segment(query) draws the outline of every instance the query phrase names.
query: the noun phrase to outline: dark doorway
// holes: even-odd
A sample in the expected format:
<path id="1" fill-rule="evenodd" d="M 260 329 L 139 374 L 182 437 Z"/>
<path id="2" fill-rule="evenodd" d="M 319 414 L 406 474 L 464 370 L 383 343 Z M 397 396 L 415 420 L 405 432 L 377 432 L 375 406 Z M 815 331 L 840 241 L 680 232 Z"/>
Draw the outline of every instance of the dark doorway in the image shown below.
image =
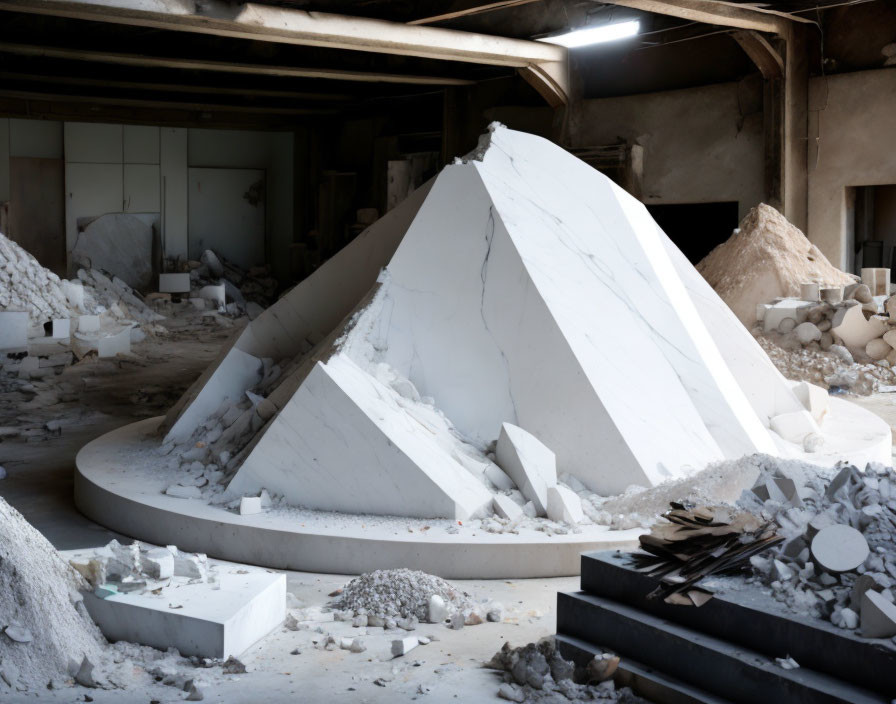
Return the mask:
<path id="1" fill-rule="evenodd" d="M 727 240 L 738 225 L 738 201 L 709 203 L 648 205 L 647 209 L 662 229 L 687 257 L 691 263 L 696 264 L 716 246 Z"/>
<path id="2" fill-rule="evenodd" d="M 61 276 L 66 276 L 66 257 L 64 197 L 64 165 L 61 159 L 13 157 L 10 161 L 10 180 L 9 237 L 34 256 L 42 266 Z"/>

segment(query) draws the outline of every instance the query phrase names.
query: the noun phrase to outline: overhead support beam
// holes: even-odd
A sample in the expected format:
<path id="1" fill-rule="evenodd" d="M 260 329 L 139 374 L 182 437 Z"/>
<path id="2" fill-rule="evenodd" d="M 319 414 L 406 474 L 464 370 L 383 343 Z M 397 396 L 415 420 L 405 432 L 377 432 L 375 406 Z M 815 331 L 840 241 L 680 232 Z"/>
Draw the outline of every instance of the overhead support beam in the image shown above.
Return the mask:
<path id="1" fill-rule="evenodd" d="M 715 2 L 711 0 L 606 0 L 611 4 L 663 15 L 676 17 L 702 23 L 777 34 L 787 31 L 789 20 L 777 14 L 761 12 L 751 7 L 747 9 L 732 3 Z"/>
<path id="2" fill-rule="evenodd" d="M 173 109 L 207 112 L 288 115 L 316 115 L 337 114 L 337 110 L 322 108 L 294 108 L 239 106 L 220 104 L 125 98 L 102 96 L 93 96 L 46 93 L 34 91 L 9 90 L 0 88 L 0 98 L 10 98 L 26 100 L 41 100 L 54 102 L 81 103 L 92 105 L 104 105 L 137 108 L 150 108 Z"/>
<path id="3" fill-rule="evenodd" d="M 430 59 L 527 69 L 536 81 L 547 82 L 540 93 L 554 96 L 555 103 L 566 104 L 568 94 L 568 57 L 566 49 L 552 44 L 425 26 L 417 26 L 381 20 L 314 12 L 250 3 L 236 5 L 219 0 L 0 0 L 1 10 L 59 16 L 78 19 L 297 45 L 420 57 Z"/>
<path id="4" fill-rule="evenodd" d="M 732 36 L 759 69 L 766 80 L 781 78 L 785 72 L 784 60 L 764 36 L 752 30 L 743 30 L 732 33 Z"/>
<path id="5" fill-rule="evenodd" d="M 117 53 L 53 47 L 45 47 L 7 42 L 0 42 L 0 52 L 26 56 L 42 57 L 130 66 L 166 68 L 251 75 L 260 75 L 295 78 L 322 78 L 345 81 L 432 85 L 470 85 L 472 81 L 448 77 L 407 75 L 320 68 L 306 68 L 286 66 L 271 66 L 259 64 L 247 64 Z"/>
<path id="6" fill-rule="evenodd" d="M 485 3 L 477 2 L 456 3 L 464 6 L 438 15 L 433 15 L 410 21 L 406 24 L 415 25 L 421 25 L 432 24 L 489 12 L 506 9 L 541 1 L 542 0 L 497 0 L 497 1 Z"/>
<path id="7" fill-rule="evenodd" d="M 81 76 L 53 75 L 19 72 L 0 71 L 0 81 L 13 81 L 38 83 L 67 86 L 82 86 L 115 89 L 144 91 L 160 93 L 185 93 L 193 95 L 216 95 L 240 97 L 267 97 L 279 99 L 296 99 L 306 101 L 321 101 L 329 104 L 350 102 L 353 96 L 345 94 L 316 93 L 300 91 L 215 86 L 206 84 L 198 85 L 179 83 L 162 83 L 138 81 L 127 81 L 103 78 L 88 78 Z"/>

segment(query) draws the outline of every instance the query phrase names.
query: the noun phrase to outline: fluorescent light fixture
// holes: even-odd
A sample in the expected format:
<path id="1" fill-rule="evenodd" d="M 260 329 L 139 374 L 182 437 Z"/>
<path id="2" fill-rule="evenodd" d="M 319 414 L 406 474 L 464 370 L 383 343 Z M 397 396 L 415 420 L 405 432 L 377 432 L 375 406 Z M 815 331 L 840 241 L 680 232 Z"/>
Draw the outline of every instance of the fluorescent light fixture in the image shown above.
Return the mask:
<path id="1" fill-rule="evenodd" d="M 622 39 L 636 35 L 639 31 L 640 25 L 639 21 L 635 20 L 579 29 L 557 36 L 541 38 L 538 41 L 561 45 L 570 48 L 575 48 Z"/>

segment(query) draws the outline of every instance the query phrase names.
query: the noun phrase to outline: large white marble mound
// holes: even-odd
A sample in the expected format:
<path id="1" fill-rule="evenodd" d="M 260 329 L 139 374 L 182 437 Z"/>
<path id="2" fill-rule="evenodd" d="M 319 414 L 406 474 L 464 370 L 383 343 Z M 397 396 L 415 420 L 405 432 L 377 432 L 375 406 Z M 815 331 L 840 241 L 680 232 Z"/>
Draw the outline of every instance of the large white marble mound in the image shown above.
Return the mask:
<path id="1" fill-rule="evenodd" d="M 245 451 L 228 489 L 237 495 L 268 489 L 299 505 L 326 510 L 428 517 L 469 517 L 489 512 L 496 468 L 485 455 L 505 422 L 524 428 L 555 453 L 558 474 L 571 474 L 597 493 L 619 493 L 632 484 L 648 486 L 701 469 L 709 463 L 756 452 L 777 453 L 769 419 L 803 408 L 800 401 L 737 319 L 653 221 L 644 206 L 591 167 L 544 139 L 496 126 L 473 158 L 446 167 L 426 190 L 379 228 L 386 245 L 375 249 L 370 229 L 340 255 L 344 263 L 364 261 L 368 277 L 378 254 L 385 267 L 367 298 L 354 291 L 355 312 L 347 318 L 348 297 L 327 319 L 310 326 L 308 313 L 327 287 L 337 286 L 339 267 L 331 260 L 324 284 L 300 284 L 279 305 L 252 322 L 234 347 L 250 355 L 277 347 L 264 338 L 273 332 L 291 339 L 314 332 L 312 356 L 270 396 L 278 410 Z M 188 431 L 231 391 L 223 380 L 232 361 L 225 357 L 169 417 L 170 437 Z M 302 346 L 292 341 L 283 351 L 295 356 Z M 345 275 L 358 290 L 351 266 Z"/>

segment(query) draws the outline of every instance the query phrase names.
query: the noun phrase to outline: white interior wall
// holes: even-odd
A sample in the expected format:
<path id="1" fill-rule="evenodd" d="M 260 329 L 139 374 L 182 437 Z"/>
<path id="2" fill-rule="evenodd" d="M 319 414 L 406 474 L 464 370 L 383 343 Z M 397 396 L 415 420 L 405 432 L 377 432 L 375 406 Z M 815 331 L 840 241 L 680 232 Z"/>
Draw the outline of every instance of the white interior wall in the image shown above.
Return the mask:
<path id="1" fill-rule="evenodd" d="M 56 159 L 63 158 L 63 136 L 62 123 L 56 121 L 19 119 L 11 118 L 9 122 L 9 157 L 26 157 Z"/>
<path id="2" fill-rule="evenodd" d="M 847 197 L 847 187 L 896 184 L 896 69 L 884 69 L 840 74 L 812 79 L 810 83 L 809 111 L 809 203 L 808 236 L 837 267 L 848 268 L 850 259 L 851 210 Z"/>
<path id="3" fill-rule="evenodd" d="M 247 132 L 228 130 L 190 129 L 188 140 L 188 166 L 192 168 L 218 167 L 260 169 L 265 171 L 266 193 L 266 224 L 269 252 L 279 254 L 270 259 L 276 275 L 288 274 L 288 249 L 293 237 L 293 134 L 288 132 Z"/>
<path id="4" fill-rule="evenodd" d="M 293 236 L 293 134 L 272 132 L 171 128 L 111 124 L 60 122 L 1 118 L 0 123 L 0 203 L 9 199 L 9 158 L 17 156 L 65 158 L 66 188 L 66 240 L 69 251 L 75 245 L 78 219 L 119 212 L 140 213 L 161 213 L 165 251 L 168 256 L 186 257 L 188 252 L 188 168 L 194 167 L 254 168 L 264 170 L 266 178 L 266 234 L 275 267 L 284 275 L 288 266 L 287 251 Z"/>

